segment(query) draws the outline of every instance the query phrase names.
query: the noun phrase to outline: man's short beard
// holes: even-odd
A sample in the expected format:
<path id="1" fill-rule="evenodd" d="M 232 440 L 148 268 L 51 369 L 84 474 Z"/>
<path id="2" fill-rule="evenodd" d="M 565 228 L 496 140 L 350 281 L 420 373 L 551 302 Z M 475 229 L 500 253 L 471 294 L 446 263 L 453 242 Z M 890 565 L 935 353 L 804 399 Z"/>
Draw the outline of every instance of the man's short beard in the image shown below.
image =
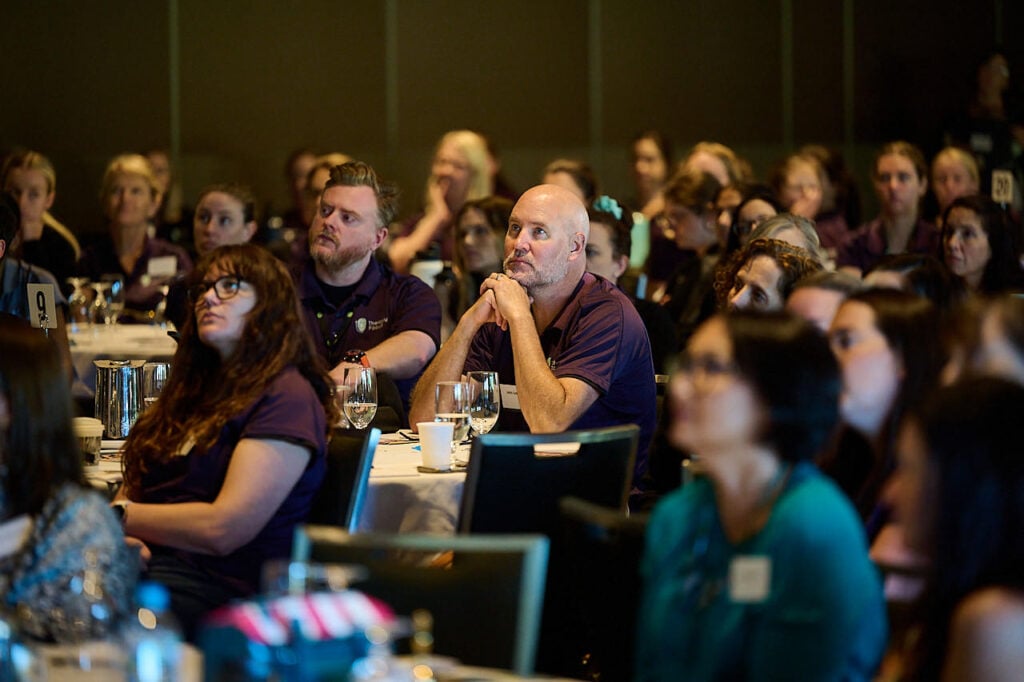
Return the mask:
<path id="1" fill-rule="evenodd" d="M 360 261 L 365 257 L 366 253 L 356 253 L 354 249 L 347 248 L 328 253 L 321 249 L 311 248 L 310 255 L 312 260 L 325 271 L 331 274 L 339 272 L 343 270 L 351 265 Z"/>

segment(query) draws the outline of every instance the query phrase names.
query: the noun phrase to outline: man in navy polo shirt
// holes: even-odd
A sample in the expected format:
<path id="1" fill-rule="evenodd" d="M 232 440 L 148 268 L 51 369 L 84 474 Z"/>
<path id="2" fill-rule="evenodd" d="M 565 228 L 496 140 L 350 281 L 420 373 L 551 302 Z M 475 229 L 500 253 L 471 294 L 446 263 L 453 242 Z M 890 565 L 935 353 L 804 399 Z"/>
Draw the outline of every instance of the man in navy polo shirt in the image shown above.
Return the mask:
<path id="1" fill-rule="evenodd" d="M 339 384 L 343 379 L 345 367 L 362 364 L 393 380 L 403 401 L 407 405 L 410 390 L 425 366 L 435 354 L 440 338 L 440 305 L 432 289 L 415 277 L 397 275 L 372 256 L 386 237 L 389 225 L 397 213 L 397 190 L 392 184 L 381 181 L 372 167 L 362 162 L 349 162 L 332 168 L 309 231 L 310 257 L 299 276 L 298 291 L 304 310 L 304 320 L 320 354 L 330 363 L 332 376 Z M 386 382 L 380 382 L 379 403 L 386 404 Z"/>
<path id="2" fill-rule="evenodd" d="M 468 370 L 498 371 L 503 401 L 498 428 L 546 433 L 631 423 L 641 426 L 635 481 L 642 475 L 655 422 L 655 384 L 650 345 L 643 323 L 629 299 L 608 281 L 586 272 L 585 246 L 589 232 L 588 214 L 582 202 L 570 192 L 555 185 L 541 185 L 528 190 L 513 208 L 505 241 L 504 272 L 492 274 L 483 284 L 481 298 L 462 316 L 455 330 L 424 373 L 414 392 L 410 422 L 432 420 L 434 387 L 437 381 L 456 380 Z"/>

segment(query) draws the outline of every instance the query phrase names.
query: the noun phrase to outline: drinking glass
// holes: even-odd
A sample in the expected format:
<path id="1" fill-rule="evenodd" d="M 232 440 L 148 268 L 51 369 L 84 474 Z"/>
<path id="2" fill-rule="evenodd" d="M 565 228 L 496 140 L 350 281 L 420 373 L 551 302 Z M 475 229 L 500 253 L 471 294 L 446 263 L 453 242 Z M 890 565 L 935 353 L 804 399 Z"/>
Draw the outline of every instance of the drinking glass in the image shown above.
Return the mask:
<path id="1" fill-rule="evenodd" d="M 149 409 L 157 400 L 163 388 L 169 373 L 169 364 L 160 362 L 148 362 L 143 367 L 143 395 L 144 409 Z"/>
<path id="2" fill-rule="evenodd" d="M 500 392 L 497 373 L 490 371 L 472 371 L 467 374 L 467 383 L 469 391 L 469 407 L 472 431 L 477 435 L 483 435 L 492 430 L 498 418 L 500 410 Z"/>
<path id="3" fill-rule="evenodd" d="M 469 399 L 468 384 L 458 381 L 437 382 L 435 393 L 435 422 L 453 422 L 453 452 L 456 445 L 467 437 L 470 426 Z"/>
<path id="4" fill-rule="evenodd" d="M 91 318 L 94 323 L 101 324 L 106 324 L 109 317 L 109 305 L 108 301 L 110 294 L 111 282 L 92 282 L 90 285 L 93 289 L 95 293 L 92 304 Z"/>
<path id="5" fill-rule="evenodd" d="M 91 320 L 91 312 L 90 308 L 91 302 L 90 296 L 87 293 L 87 289 L 91 288 L 89 279 L 85 277 L 70 277 L 65 280 L 75 288 L 68 300 L 70 315 L 70 321 L 74 331 L 78 331 L 80 325 L 85 326 L 89 324 Z"/>
<path id="6" fill-rule="evenodd" d="M 350 424 L 357 429 L 365 429 L 370 423 L 374 417 L 377 409 L 377 389 L 374 368 L 356 367 L 345 368 L 344 384 L 348 392 L 344 396 L 344 412 Z"/>

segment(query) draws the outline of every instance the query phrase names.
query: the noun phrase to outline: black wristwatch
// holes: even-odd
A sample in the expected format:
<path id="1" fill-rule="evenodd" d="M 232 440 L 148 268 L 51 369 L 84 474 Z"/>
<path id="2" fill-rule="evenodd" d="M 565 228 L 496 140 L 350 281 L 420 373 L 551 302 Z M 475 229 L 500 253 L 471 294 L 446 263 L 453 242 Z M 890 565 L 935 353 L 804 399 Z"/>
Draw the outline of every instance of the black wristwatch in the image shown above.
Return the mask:
<path id="1" fill-rule="evenodd" d="M 342 358 L 343 362 L 358 364 L 368 368 L 370 367 L 369 359 L 366 355 L 364 351 L 356 349 L 346 351 Z"/>

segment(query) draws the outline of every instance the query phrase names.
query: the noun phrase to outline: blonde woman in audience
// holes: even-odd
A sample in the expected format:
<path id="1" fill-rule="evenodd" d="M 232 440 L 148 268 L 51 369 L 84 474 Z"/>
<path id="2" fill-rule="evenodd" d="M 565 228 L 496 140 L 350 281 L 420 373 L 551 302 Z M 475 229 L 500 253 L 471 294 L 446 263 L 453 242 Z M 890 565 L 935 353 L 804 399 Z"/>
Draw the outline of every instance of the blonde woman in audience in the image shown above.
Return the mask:
<path id="1" fill-rule="evenodd" d="M 104 274 L 120 274 L 124 279 L 126 310 L 140 312 L 153 311 L 163 299 L 160 281 L 154 277 L 151 271 L 165 272 L 172 271 L 184 276 L 192 270 L 192 261 L 183 249 L 148 234 L 149 225 L 160 204 L 159 184 L 146 157 L 135 154 L 126 154 L 114 158 L 108 165 L 103 177 L 100 199 L 109 224 L 108 233 L 83 252 L 79 267 L 80 273 L 97 282 Z"/>
<path id="2" fill-rule="evenodd" d="M 946 147 L 939 152 L 933 160 L 931 168 L 931 187 L 938 206 L 937 225 L 942 228 L 942 216 L 955 198 L 977 194 L 980 186 L 980 179 L 976 160 L 971 154 L 958 147 Z"/>
<path id="3" fill-rule="evenodd" d="M 66 279 L 75 275 L 77 261 L 81 251 L 78 241 L 69 229 L 55 219 L 50 212 L 56 196 L 56 175 L 54 167 L 46 157 L 36 151 L 22 150 L 9 155 L 0 174 L 0 186 L 17 200 L 21 213 L 21 225 L 18 243 L 9 246 L 12 256 L 48 271 L 55 276 L 66 294 L 71 293 Z"/>
<path id="4" fill-rule="evenodd" d="M 849 234 L 849 229 L 842 215 L 833 211 L 825 216 L 824 209 L 825 188 L 830 187 L 828 177 L 825 170 L 816 157 L 804 154 L 794 154 L 787 157 L 772 174 L 772 185 L 784 211 L 812 220 L 821 245 L 833 255 Z"/>
<path id="5" fill-rule="evenodd" d="M 404 233 L 392 240 L 388 253 L 392 266 L 398 273 L 407 273 L 418 252 L 426 250 L 434 243 L 439 244 L 441 260 L 451 260 L 453 248 L 453 218 L 466 201 L 493 195 L 492 164 L 485 139 L 477 133 L 469 130 L 457 130 L 446 133 L 441 139 L 435 151 L 426 189 L 426 204 L 423 212 L 406 223 Z"/>

